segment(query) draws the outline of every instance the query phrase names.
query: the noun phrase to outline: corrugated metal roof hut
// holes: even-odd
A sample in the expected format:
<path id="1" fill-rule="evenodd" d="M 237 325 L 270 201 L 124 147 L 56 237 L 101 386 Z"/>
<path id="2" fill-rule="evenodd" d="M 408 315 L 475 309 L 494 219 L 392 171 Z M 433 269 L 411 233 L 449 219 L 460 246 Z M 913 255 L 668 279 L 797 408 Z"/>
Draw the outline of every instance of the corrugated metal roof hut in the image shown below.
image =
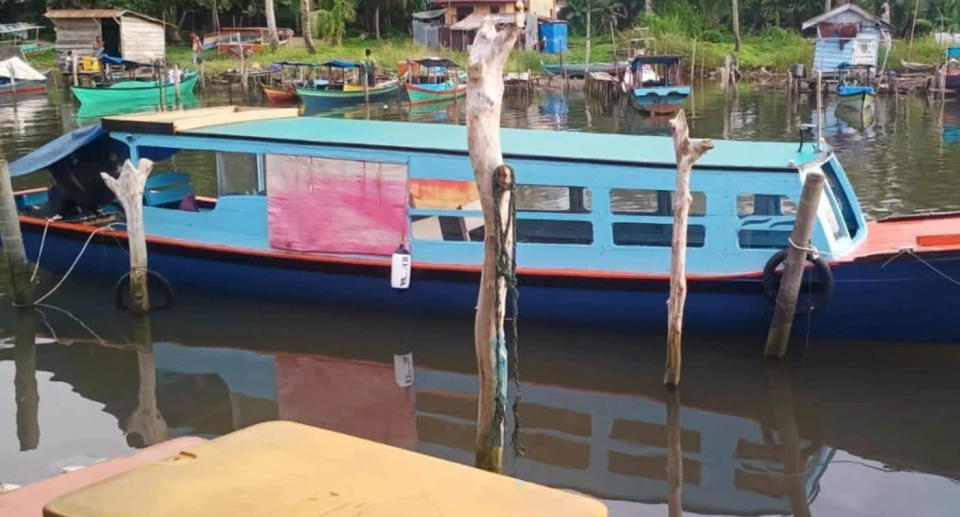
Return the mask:
<path id="1" fill-rule="evenodd" d="M 80 56 L 94 54 L 93 46 L 96 36 L 102 37 L 106 54 L 113 56 L 118 56 L 126 60 L 146 63 L 165 56 L 165 39 L 164 22 L 146 15 L 125 9 L 64 9 L 60 10 L 48 10 L 45 16 L 54 22 L 56 33 L 56 47 L 59 58 L 71 51 Z"/>
<path id="2" fill-rule="evenodd" d="M 822 70 L 825 76 L 835 73 L 839 65 L 845 62 L 854 65 L 862 65 L 877 66 L 880 41 L 889 39 L 889 33 L 893 28 L 889 23 L 851 3 L 846 4 L 806 21 L 802 26 L 803 32 L 815 28 L 817 33 L 813 66 L 813 70 Z"/>

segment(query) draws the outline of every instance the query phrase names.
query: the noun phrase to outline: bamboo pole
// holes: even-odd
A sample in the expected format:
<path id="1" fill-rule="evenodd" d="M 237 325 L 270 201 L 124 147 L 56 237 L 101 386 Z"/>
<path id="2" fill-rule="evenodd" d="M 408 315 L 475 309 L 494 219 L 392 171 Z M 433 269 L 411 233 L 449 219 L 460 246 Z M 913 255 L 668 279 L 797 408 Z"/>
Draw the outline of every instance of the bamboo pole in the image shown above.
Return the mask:
<path id="1" fill-rule="evenodd" d="M 146 179 L 152 170 L 153 162 L 147 159 L 140 158 L 136 169 L 128 159 L 124 164 L 117 179 L 106 173 L 101 173 L 102 178 L 107 186 L 116 196 L 123 208 L 126 218 L 126 231 L 128 236 L 130 256 L 130 290 L 132 310 L 138 313 L 148 313 L 150 308 L 147 280 L 147 254 L 143 216 L 143 198 Z"/>
<path id="2" fill-rule="evenodd" d="M 915 30 L 919 7 L 920 0 L 916 0 L 913 15 L 908 52 L 909 59 L 912 59 L 913 55 L 912 53 L 913 49 Z"/>
<path id="3" fill-rule="evenodd" d="M 822 69 L 817 69 L 817 81 L 816 85 L 817 91 L 816 95 L 817 109 L 817 142 L 815 147 L 819 152 L 821 149 L 821 144 L 823 141 L 823 126 L 824 122 L 822 92 Z"/>
<path id="4" fill-rule="evenodd" d="M 362 83 L 364 91 L 364 97 L 365 103 L 369 104 L 369 83 L 367 67 L 366 63 L 361 64 Z"/>
<path id="5" fill-rule="evenodd" d="M 681 406 L 679 389 L 671 389 L 667 394 L 666 405 L 666 428 L 667 434 L 666 438 L 667 450 L 667 491 L 668 517 L 682 517 L 683 513 L 682 505 L 683 459 L 680 420 L 680 412 Z"/>
<path id="6" fill-rule="evenodd" d="M 695 38 L 693 42 L 690 70 L 690 83 L 692 87 L 694 81 L 695 75 L 696 56 L 697 46 L 697 42 Z"/>
<path id="7" fill-rule="evenodd" d="M 0 158 L 0 237 L 9 272 L 15 305 L 27 305 L 32 303 L 32 291 L 29 276 L 29 270 L 12 183 L 7 162 Z"/>
<path id="8" fill-rule="evenodd" d="M 685 113 L 682 108 L 671 122 L 675 149 L 677 173 L 673 203 L 674 215 L 671 249 L 671 263 L 670 296 L 668 302 L 668 341 L 664 380 L 664 384 L 670 386 L 678 386 L 680 381 L 682 326 L 686 291 L 685 257 L 687 244 L 687 227 L 690 203 L 692 199 L 690 192 L 690 175 L 693 164 L 714 146 L 711 139 L 690 139 Z"/>
<path id="9" fill-rule="evenodd" d="M 181 106 L 182 102 L 180 88 L 181 79 L 179 66 L 178 65 L 174 67 L 174 79 L 173 84 L 175 100 L 177 107 Z"/>
<path id="10" fill-rule="evenodd" d="M 39 400 L 36 372 L 37 367 L 35 321 L 35 316 L 33 308 L 17 308 L 14 313 L 14 356 L 15 366 L 14 385 L 16 405 L 16 422 L 20 451 L 35 450 L 39 444 L 40 430 L 38 418 Z"/>
<path id="11" fill-rule="evenodd" d="M 499 32 L 488 18 L 478 31 L 468 59 L 467 126 L 469 154 L 480 196 L 485 230 L 483 263 L 474 329 L 479 379 L 479 396 L 475 459 L 477 467 L 496 472 L 501 472 L 504 438 L 507 392 L 507 357 L 504 329 L 505 303 L 507 296 L 507 284 L 497 274 L 498 237 L 495 226 L 495 211 L 499 211 L 501 221 L 513 221 L 508 209 L 510 205 L 510 188 L 499 189 L 503 194 L 500 199 L 494 199 L 495 170 L 502 187 L 509 187 L 513 180 L 512 170 L 504 166 L 500 140 L 500 120 L 504 87 L 503 68 L 522 27 L 510 26 Z M 512 262 L 513 242 L 511 236 L 504 245 Z"/>
<path id="12" fill-rule="evenodd" d="M 825 179 L 820 172 L 811 172 L 806 175 L 794 225 L 792 232 L 779 288 L 774 315 L 770 326 L 764 354 L 768 357 L 782 357 L 786 352 L 796 309 L 797 299 L 801 285 L 809 245 L 816 223 L 818 209 Z"/>

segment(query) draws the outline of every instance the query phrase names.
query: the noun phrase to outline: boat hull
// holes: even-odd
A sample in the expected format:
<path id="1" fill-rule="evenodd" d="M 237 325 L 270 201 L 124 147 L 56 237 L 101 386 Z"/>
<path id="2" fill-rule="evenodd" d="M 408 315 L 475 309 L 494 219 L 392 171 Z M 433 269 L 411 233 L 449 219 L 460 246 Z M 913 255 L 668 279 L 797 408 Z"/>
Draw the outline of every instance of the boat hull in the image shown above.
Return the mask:
<path id="1" fill-rule="evenodd" d="M 34 81 L 17 81 L 15 85 L 5 84 L 0 86 L 0 96 L 25 95 L 45 93 L 47 80 L 36 80 Z"/>
<path id="2" fill-rule="evenodd" d="M 407 84 L 405 87 L 408 98 L 411 104 L 417 105 L 452 100 L 466 95 L 467 88 L 466 84 L 459 84 L 455 86 L 451 81 L 440 85 L 419 85 Z"/>
<path id="3" fill-rule="evenodd" d="M 838 94 L 838 103 L 856 108 L 862 110 L 872 108 L 875 102 L 875 95 L 867 93 L 859 93 L 851 95 L 842 95 Z"/>
<path id="4" fill-rule="evenodd" d="M 948 89 L 960 91 L 960 71 L 950 71 L 946 73 L 945 82 L 945 87 Z"/>
<path id="5" fill-rule="evenodd" d="M 680 87 L 656 88 L 640 88 L 634 89 L 630 98 L 633 105 L 638 109 L 652 115 L 668 115 L 673 114 L 680 110 L 690 93 L 690 86 L 678 86 Z"/>
<path id="6" fill-rule="evenodd" d="M 164 276 L 176 290 L 210 291 L 262 298 L 317 302 L 335 305 L 376 307 L 414 312 L 428 311 L 468 316 L 474 312 L 480 268 L 414 264 L 410 289 L 400 291 L 390 288 L 389 256 L 379 261 L 248 250 L 148 236 L 150 269 Z M 798 334 L 810 331 L 811 336 L 866 340 L 905 340 L 911 342 L 960 342 L 960 327 L 955 325 L 957 288 L 927 266 L 955 278 L 960 278 L 960 251 L 923 253 L 925 264 L 907 255 L 837 263 L 833 264 L 834 290 L 827 304 L 809 318 L 800 315 L 794 328 Z M 642 331 L 666 331 L 669 278 L 643 276 L 613 277 L 520 271 L 520 315 L 525 318 L 576 324 L 613 326 Z M 759 275 L 688 279 L 684 332 L 763 336 L 766 332 L 773 312 L 773 303 L 764 295 Z M 129 269 L 125 235 L 121 232 L 102 232 L 95 235 L 77 265 L 75 274 L 97 275 L 114 281 Z M 64 272 L 78 255 L 92 228 L 75 225 L 50 224 L 41 262 L 43 269 Z M 22 217 L 25 244 L 30 259 L 36 262 L 45 220 Z"/>
<path id="7" fill-rule="evenodd" d="M 293 104 L 297 103 L 299 101 L 299 97 L 294 89 L 281 88 L 277 88 L 265 85 L 261 85 L 262 90 L 267 99 L 270 104 L 278 105 Z"/>
<path id="8" fill-rule="evenodd" d="M 329 90 L 315 90 L 298 88 L 296 92 L 304 105 L 304 109 L 307 114 L 320 112 L 339 107 L 361 103 L 365 102 L 365 94 L 362 89 L 353 91 Z M 370 102 L 385 102 L 396 98 L 399 85 L 396 81 L 370 89 L 369 96 Z"/>
<path id="9" fill-rule="evenodd" d="M 71 91 L 78 100 L 83 104 L 110 103 L 131 103 L 157 101 L 160 96 L 160 88 L 155 85 L 133 88 L 85 87 L 71 87 Z M 199 77 L 199 73 L 188 74 L 179 85 L 179 95 L 192 94 Z M 163 88 L 165 101 L 174 101 L 177 96 L 177 85 L 167 84 Z"/>

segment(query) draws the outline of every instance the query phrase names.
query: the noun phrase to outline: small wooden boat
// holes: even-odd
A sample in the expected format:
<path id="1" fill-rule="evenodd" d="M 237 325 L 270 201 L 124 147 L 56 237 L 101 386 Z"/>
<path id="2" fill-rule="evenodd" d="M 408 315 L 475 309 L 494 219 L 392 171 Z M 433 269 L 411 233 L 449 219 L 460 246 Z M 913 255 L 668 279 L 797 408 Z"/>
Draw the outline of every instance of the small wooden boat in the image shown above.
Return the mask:
<path id="1" fill-rule="evenodd" d="M 587 65 L 583 63 L 548 64 L 541 61 L 541 68 L 548 74 L 552 76 L 561 76 L 566 75 L 572 78 L 585 78 L 587 71 Z M 589 72 L 604 72 L 614 74 L 619 70 L 625 70 L 629 65 L 627 61 L 616 62 L 592 63 L 589 66 Z"/>
<path id="2" fill-rule="evenodd" d="M 303 103 L 305 114 L 315 114 L 334 108 L 364 102 L 368 97 L 371 102 L 384 102 L 396 98 L 399 87 L 399 81 L 394 78 L 378 77 L 376 83 L 368 86 L 368 93 L 363 87 L 363 67 L 360 63 L 338 60 L 333 60 L 317 65 L 327 68 L 328 80 L 319 80 L 308 86 L 297 87 L 295 91 Z M 340 76 L 338 80 L 336 70 L 340 70 Z"/>
<path id="3" fill-rule="evenodd" d="M 459 66 L 450 59 L 431 57 L 414 61 L 415 66 L 410 69 L 409 81 L 404 85 L 411 104 L 421 104 L 451 100 L 464 96 L 467 88 L 464 75 L 458 70 Z"/>
<path id="4" fill-rule="evenodd" d="M 13 95 L 26 95 L 46 92 L 47 79 L 46 75 L 38 71 L 21 58 L 15 56 L 0 61 L 0 96 Z"/>
<path id="5" fill-rule="evenodd" d="M 261 87 L 270 104 L 279 105 L 286 105 L 300 102 L 296 91 L 297 87 L 310 88 L 322 88 L 329 84 L 329 80 L 312 78 L 314 69 L 328 65 L 323 63 L 298 61 L 285 61 L 272 64 L 272 72 L 268 82 L 262 83 Z"/>
<path id="6" fill-rule="evenodd" d="M 47 233 L 40 266 L 62 272 L 72 265 L 87 240 L 90 245 L 73 272 L 105 276 L 110 283 L 129 270 L 125 233 L 100 226 L 117 218 L 99 175 L 128 156 L 162 161 L 181 151 L 204 153 L 217 164 L 221 198 L 199 200 L 196 211 L 179 210 L 175 199 L 143 209 L 150 266 L 175 288 L 227 292 L 246 296 L 386 307 L 417 314 L 428 310 L 470 318 L 474 310 L 483 253 L 482 226 L 464 126 L 297 116 L 296 109 L 208 109 L 112 117 L 60 137 L 9 165 L 13 178 L 48 168 L 56 188 L 23 191 L 16 195 L 28 258 L 37 262 L 42 234 Z M 890 328 L 909 329 L 913 342 L 960 342 L 960 326 L 955 325 L 957 288 L 944 277 L 960 278 L 960 214 L 940 213 L 868 222 L 839 160 L 830 148 L 795 142 L 714 141 L 716 147 L 699 160 L 690 174 L 694 190 L 687 251 L 688 291 L 684 330 L 697 333 L 766 334 L 774 306 L 779 259 L 787 247 L 805 175 L 822 173 L 827 179 L 810 243 L 821 251 L 804 283 L 802 307 L 817 307 L 816 315 L 799 326 L 814 336 L 888 340 Z M 518 271 L 521 281 L 520 313 L 529 319 L 627 327 L 634 330 L 663 330 L 669 293 L 673 179 L 677 162 L 672 138 L 504 128 L 501 132 L 505 160 L 520 163 L 516 178 L 528 201 L 517 204 Z M 390 285 L 391 256 L 401 244 L 411 253 L 410 287 L 399 297 Z M 237 194 L 228 185 L 253 185 Z M 69 159 L 81 152 L 86 160 Z"/>
<path id="7" fill-rule="evenodd" d="M 299 102 L 299 97 L 293 84 L 289 84 L 283 87 L 270 86 L 266 84 L 262 84 L 261 89 L 268 100 L 270 104 L 278 105 L 293 104 Z"/>
<path id="8" fill-rule="evenodd" d="M 838 98 L 838 103 L 847 105 L 862 110 L 870 108 L 874 105 L 876 92 L 872 86 L 864 85 L 854 75 L 858 67 L 855 68 L 848 63 L 842 63 L 837 70 L 838 84 L 836 90 L 836 94 Z M 866 74 L 870 74 L 869 67 L 863 67 Z"/>
<path id="9" fill-rule="evenodd" d="M 207 50 L 215 48 L 221 51 L 225 51 L 239 56 L 238 49 L 242 47 L 249 53 L 259 52 L 263 45 L 269 45 L 269 29 L 265 27 L 227 27 L 216 33 L 204 38 L 203 48 Z M 278 45 L 284 45 L 288 44 L 294 33 L 290 28 L 277 28 Z"/>
<path id="10" fill-rule="evenodd" d="M 627 88 L 631 102 L 637 108 L 652 115 L 668 115 L 677 112 L 683 105 L 691 90 L 690 85 L 681 85 L 680 72 L 681 55 L 637 55 L 631 62 L 628 71 L 624 76 L 623 81 Z"/>
<path id="11" fill-rule="evenodd" d="M 932 73 L 936 70 L 936 66 L 930 64 L 915 62 L 901 61 L 902 68 L 905 73 Z"/>
<path id="12" fill-rule="evenodd" d="M 945 82 L 945 87 L 950 90 L 960 92 L 960 47 L 950 47 L 945 52 L 946 58 L 946 62 L 944 66 Z"/>
<path id="13" fill-rule="evenodd" d="M 108 103 L 125 103 L 148 102 L 159 99 L 162 88 L 166 103 L 176 100 L 178 88 L 180 95 L 192 95 L 199 77 L 198 73 L 192 72 L 186 74 L 178 85 L 166 78 L 158 85 L 158 81 L 123 81 L 106 86 L 82 87 L 71 87 L 72 94 L 83 104 Z"/>

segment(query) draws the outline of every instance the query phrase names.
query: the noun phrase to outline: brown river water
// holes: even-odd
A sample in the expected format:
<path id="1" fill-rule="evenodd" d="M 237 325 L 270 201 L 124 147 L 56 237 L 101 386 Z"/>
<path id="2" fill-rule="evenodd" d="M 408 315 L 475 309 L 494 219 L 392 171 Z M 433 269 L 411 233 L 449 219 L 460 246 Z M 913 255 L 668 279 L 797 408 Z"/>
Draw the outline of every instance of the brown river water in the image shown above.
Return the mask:
<path id="1" fill-rule="evenodd" d="M 606 501 L 612 515 L 667 515 L 666 460 L 667 411 L 678 403 L 683 460 L 682 508 L 690 515 L 949 516 L 960 508 L 960 352 L 948 345 L 795 341 L 788 359 L 778 366 L 761 358 L 762 343 L 722 337 L 685 339 L 682 387 L 677 398 L 661 387 L 665 336 L 521 322 L 519 351 L 521 368 L 520 438 L 527 456 L 506 455 L 504 472 L 527 480 L 589 494 Z M 135 340 L 131 319 L 112 305 L 112 284 L 73 276 L 36 312 L 19 314 L 0 302 L 0 482 L 24 484 L 56 475 L 66 467 L 88 465 L 170 437 L 194 435 L 212 438 L 257 422 L 281 418 L 332 429 L 468 464 L 472 463 L 476 384 L 471 319 L 402 314 L 223 297 L 204 293 L 179 293 L 175 307 L 151 314 L 151 336 L 145 343 Z M 941 105 L 918 98 L 880 98 L 873 118 L 837 112 L 827 99 L 824 134 L 843 162 L 865 210 L 871 218 L 933 210 L 960 210 L 960 100 Z M 785 95 L 745 86 L 736 98 L 711 87 L 697 88 L 687 108 L 694 137 L 796 141 L 799 125 L 811 121 L 814 99 L 805 97 L 788 103 Z M 502 125 L 574 131 L 669 134 L 668 121 L 644 117 L 631 108 L 606 107 L 587 101 L 581 91 L 546 90 L 506 100 Z M 11 161 L 69 129 L 96 119 L 56 93 L 0 105 L 0 154 Z M 390 104 L 336 111 L 332 116 L 463 124 L 462 103 L 419 108 Z M 191 173 L 199 194 L 215 194 L 212 162 L 184 153 L 173 165 Z M 393 360 L 404 353 L 412 355 L 413 385 L 398 384 Z M 198 98 L 198 105 L 217 105 L 240 101 L 221 92 Z M 60 278 L 41 273 L 41 290 Z M 18 187 L 45 183 L 40 176 L 16 183 Z"/>

